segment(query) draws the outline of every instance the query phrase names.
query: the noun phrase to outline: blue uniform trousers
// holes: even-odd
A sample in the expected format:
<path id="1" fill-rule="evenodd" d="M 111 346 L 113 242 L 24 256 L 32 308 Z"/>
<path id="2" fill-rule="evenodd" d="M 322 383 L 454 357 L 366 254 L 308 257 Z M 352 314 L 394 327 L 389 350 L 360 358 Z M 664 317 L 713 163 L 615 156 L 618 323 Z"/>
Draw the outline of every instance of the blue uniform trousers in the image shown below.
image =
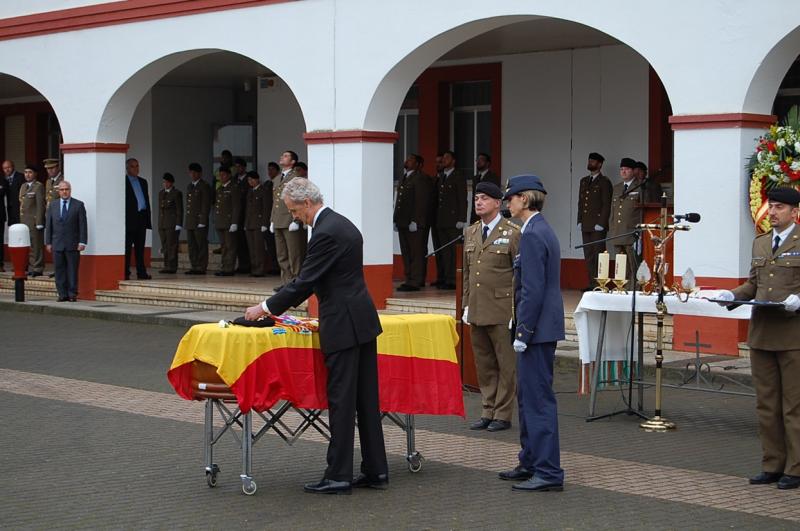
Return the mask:
<path id="1" fill-rule="evenodd" d="M 517 354 L 517 391 L 519 414 L 521 450 L 519 454 L 519 463 L 533 473 L 535 477 L 548 482 L 563 483 L 564 472 L 560 465 L 560 455 L 556 398 L 553 389 L 553 367 L 556 342 L 529 344 L 524 352 Z"/>

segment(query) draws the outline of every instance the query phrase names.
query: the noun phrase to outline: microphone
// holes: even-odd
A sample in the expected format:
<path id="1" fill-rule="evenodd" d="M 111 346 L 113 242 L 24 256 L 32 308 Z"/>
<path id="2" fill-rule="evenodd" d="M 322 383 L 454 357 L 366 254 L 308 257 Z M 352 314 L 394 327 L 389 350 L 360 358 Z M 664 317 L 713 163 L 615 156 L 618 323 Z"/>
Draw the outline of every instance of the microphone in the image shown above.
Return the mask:
<path id="1" fill-rule="evenodd" d="M 675 215 L 673 216 L 676 222 L 683 220 L 692 223 L 698 223 L 701 219 L 701 215 L 698 213 L 689 213 L 681 215 Z"/>

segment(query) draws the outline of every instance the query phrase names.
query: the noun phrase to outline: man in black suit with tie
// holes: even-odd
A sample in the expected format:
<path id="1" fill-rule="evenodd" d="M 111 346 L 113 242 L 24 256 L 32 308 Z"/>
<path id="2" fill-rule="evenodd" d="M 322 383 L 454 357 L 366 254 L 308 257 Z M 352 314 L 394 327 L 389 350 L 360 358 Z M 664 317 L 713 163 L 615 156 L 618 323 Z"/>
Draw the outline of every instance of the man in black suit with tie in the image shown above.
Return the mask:
<path id="1" fill-rule="evenodd" d="M 55 270 L 55 280 L 58 293 L 58 302 L 68 301 L 76 302 L 78 292 L 78 271 L 81 251 L 85 249 L 88 238 L 86 210 L 83 202 L 71 197 L 71 184 L 65 180 L 59 183 L 57 188 L 60 199 L 51 202 L 47 209 L 46 216 L 45 242 L 48 250 L 53 254 L 53 258 Z"/>
<path id="2" fill-rule="evenodd" d="M 144 253 L 146 234 L 147 229 L 152 229 L 151 218 L 151 209 L 147 181 L 139 176 L 139 163 L 135 158 L 131 158 L 126 161 L 126 177 L 125 244 L 125 279 L 130 279 L 130 260 L 131 246 L 133 246 L 135 255 L 137 275 L 138 279 L 151 279 L 145 266 Z"/>
<path id="3" fill-rule="evenodd" d="M 24 181 L 23 175 L 15 170 L 14 163 L 9 160 L 4 160 L 2 164 L 3 178 L 0 182 L 0 272 L 4 271 L 4 238 L 3 223 L 7 221 L 9 227 L 14 224 L 19 223 L 19 215 L 20 209 L 19 194 L 21 186 Z M 3 202 L 5 196 L 5 207 Z"/>
<path id="4" fill-rule="evenodd" d="M 331 436 L 327 454 L 328 466 L 321 482 L 305 484 L 304 491 L 314 493 L 350 493 L 352 487 L 385 488 L 388 484 L 388 471 L 378 399 L 377 336 L 382 332 L 377 312 L 367 289 L 363 273 L 363 241 L 361 233 L 349 220 L 324 205 L 319 188 L 308 179 L 293 179 L 284 185 L 281 197 L 293 217 L 312 227 L 312 235 L 298 276 L 261 304 L 246 309 L 246 319 L 256 319 L 265 314 L 279 315 L 315 294 L 319 301 L 320 343 L 328 371 L 327 390 Z M 356 414 L 358 421 L 362 459 L 359 477 L 353 478 L 353 446 Z"/>

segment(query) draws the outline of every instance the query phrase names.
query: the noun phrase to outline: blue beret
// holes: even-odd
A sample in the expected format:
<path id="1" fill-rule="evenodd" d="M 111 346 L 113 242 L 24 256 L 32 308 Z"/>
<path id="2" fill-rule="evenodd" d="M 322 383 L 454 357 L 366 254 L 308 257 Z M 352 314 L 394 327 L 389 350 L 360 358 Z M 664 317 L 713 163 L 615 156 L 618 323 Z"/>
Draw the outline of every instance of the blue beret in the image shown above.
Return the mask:
<path id="1" fill-rule="evenodd" d="M 507 188 L 505 194 L 504 199 L 508 199 L 512 196 L 527 190 L 537 190 L 545 194 L 547 193 L 539 177 L 532 175 L 519 175 L 509 179 Z"/>
<path id="2" fill-rule="evenodd" d="M 503 199 L 503 193 L 497 185 L 491 182 L 487 181 L 483 181 L 478 183 L 476 187 L 476 193 L 482 193 L 492 198 L 497 199 Z"/>

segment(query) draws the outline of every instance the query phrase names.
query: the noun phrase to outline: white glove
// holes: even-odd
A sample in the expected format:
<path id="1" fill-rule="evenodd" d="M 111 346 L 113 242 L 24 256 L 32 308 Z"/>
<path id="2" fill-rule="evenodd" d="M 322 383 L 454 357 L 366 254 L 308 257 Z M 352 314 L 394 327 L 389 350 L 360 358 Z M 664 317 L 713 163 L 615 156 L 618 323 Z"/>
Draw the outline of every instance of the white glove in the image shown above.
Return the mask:
<path id="1" fill-rule="evenodd" d="M 175 227 L 175 231 L 180 231 L 184 228 L 180 225 L 176 225 Z"/>
<path id="2" fill-rule="evenodd" d="M 416 232 L 418 229 L 417 224 L 413 221 L 409 224 L 408 228 L 409 232 Z"/>
<path id="3" fill-rule="evenodd" d="M 464 324 L 468 325 L 470 324 L 468 320 L 468 306 L 465 306 L 463 310 L 463 312 L 461 320 Z"/>
<path id="4" fill-rule="evenodd" d="M 597 223 L 594 227 L 594 230 L 597 231 L 603 231 L 604 229 L 604 227 L 603 227 L 598 224 Z"/>
<path id="5" fill-rule="evenodd" d="M 238 229 L 238 225 L 236 224 L 231 224 L 229 228 L 229 232 L 236 232 Z"/>
<path id="6" fill-rule="evenodd" d="M 508 327 L 509 330 L 512 330 L 513 326 L 513 318 L 509 320 Z"/>
<path id="7" fill-rule="evenodd" d="M 297 222 L 293 221 L 292 221 L 289 226 L 288 229 L 290 232 L 298 231 L 300 228 L 299 224 Z"/>
<path id="8" fill-rule="evenodd" d="M 396 223 L 394 223 L 393 226 L 393 230 L 394 232 L 398 232 L 399 231 Z"/>
<path id="9" fill-rule="evenodd" d="M 38 230 L 44 229 L 44 225 L 36 225 L 36 229 L 40 229 Z"/>
<path id="10" fill-rule="evenodd" d="M 197 227 L 199 229 L 205 228 L 207 226 L 204 224 L 198 224 Z"/>
<path id="11" fill-rule="evenodd" d="M 513 348 L 515 352 L 520 353 L 524 352 L 527 348 L 527 344 L 522 341 L 518 340 L 514 340 L 513 344 Z"/>
<path id="12" fill-rule="evenodd" d="M 262 233 L 266 232 L 268 229 L 268 227 L 266 226 L 261 226 L 260 230 L 261 230 Z"/>
<path id="13" fill-rule="evenodd" d="M 577 226 L 578 232 L 582 232 L 582 223 L 580 222 L 576 224 L 578 225 Z"/>
<path id="14" fill-rule="evenodd" d="M 790 294 L 783 302 L 783 304 L 786 311 L 792 312 L 796 312 L 800 307 L 800 297 L 794 294 Z"/>
<path id="15" fill-rule="evenodd" d="M 735 298 L 734 294 L 728 290 L 722 290 L 717 294 L 716 298 L 725 301 L 733 301 Z M 724 302 L 719 302 L 718 304 L 723 307 L 728 305 Z"/>
<path id="16" fill-rule="evenodd" d="M 269 231 L 272 233 L 274 233 L 274 223 L 271 222 L 269 226 Z"/>
<path id="17" fill-rule="evenodd" d="M 456 228 L 460 230 L 462 230 L 466 225 L 464 222 L 460 221 L 456 223 Z"/>

